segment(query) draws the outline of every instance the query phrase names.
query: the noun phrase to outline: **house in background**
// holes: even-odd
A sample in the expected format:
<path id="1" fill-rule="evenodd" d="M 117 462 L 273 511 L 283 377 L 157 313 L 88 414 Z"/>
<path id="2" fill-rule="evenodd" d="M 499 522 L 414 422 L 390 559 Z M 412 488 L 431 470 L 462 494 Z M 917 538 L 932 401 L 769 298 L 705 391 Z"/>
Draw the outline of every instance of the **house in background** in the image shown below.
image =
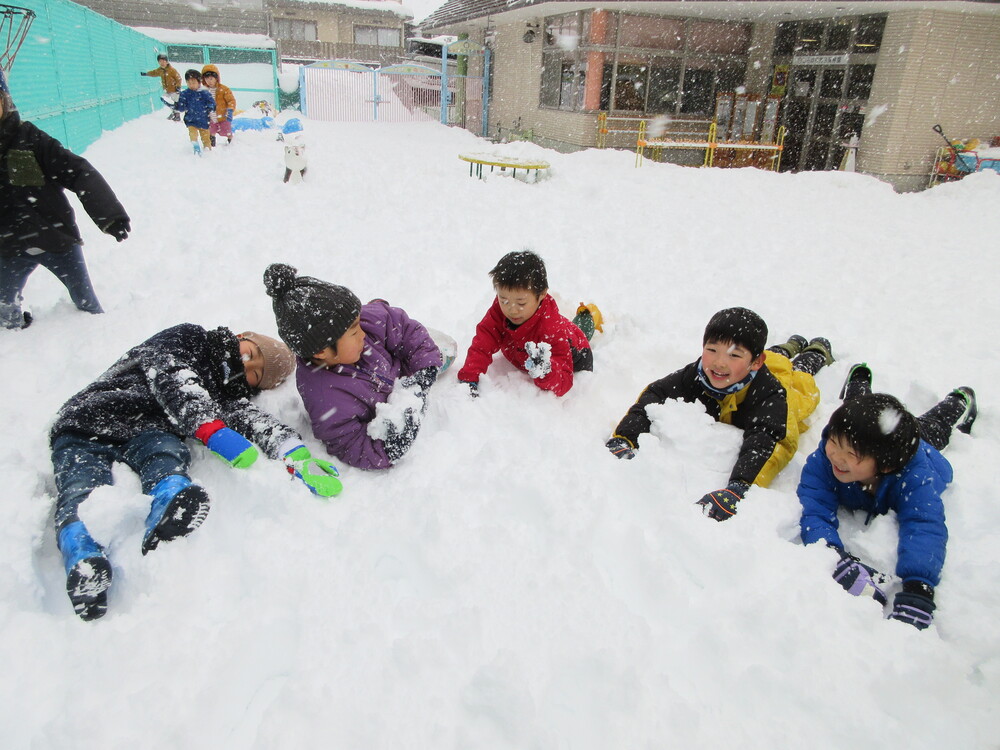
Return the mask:
<path id="1" fill-rule="evenodd" d="M 320 0 L 263 0 L 270 19 L 270 35 L 278 42 L 281 59 L 291 62 L 313 62 L 319 60 L 342 60 L 389 65 L 401 62 L 404 57 L 408 23 L 413 17 L 397 0 L 351 0 L 349 4 Z"/>
<path id="2" fill-rule="evenodd" d="M 992 0 L 965 2 L 855 0 L 691 2 L 668 0 L 609 0 L 600 4 L 559 0 L 449 0 L 420 24 L 424 34 L 464 34 L 492 49 L 490 129 L 529 131 L 537 142 L 567 151 L 598 145 L 598 113 L 652 119 L 718 119 L 720 103 L 739 93 L 761 104 L 773 101 L 774 118 L 787 129 L 782 170 L 837 169 L 849 137 L 860 136 L 856 167 L 905 191 L 925 187 L 941 138 L 930 128 L 939 123 L 952 138 L 1000 136 L 1000 4 Z M 740 137 L 759 135 L 765 110 L 763 105 Z M 684 153 L 666 151 L 674 160 L 683 161 Z M 481 61 L 470 58 L 470 73 Z"/>

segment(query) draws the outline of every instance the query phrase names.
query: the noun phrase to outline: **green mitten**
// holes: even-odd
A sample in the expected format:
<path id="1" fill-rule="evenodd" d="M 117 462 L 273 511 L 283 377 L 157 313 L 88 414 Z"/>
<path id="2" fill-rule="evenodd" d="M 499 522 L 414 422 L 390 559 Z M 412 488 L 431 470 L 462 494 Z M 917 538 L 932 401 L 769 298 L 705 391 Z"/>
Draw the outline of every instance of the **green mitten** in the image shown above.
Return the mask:
<path id="1" fill-rule="evenodd" d="M 301 445 L 284 455 L 284 460 L 289 473 L 303 482 L 313 493 L 322 497 L 329 497 L 337 495 L 342 491 L 343 487 L 339 478 L 339 472 L 333 464 L 325 460 L 313 458 L 309 450 Z"/>

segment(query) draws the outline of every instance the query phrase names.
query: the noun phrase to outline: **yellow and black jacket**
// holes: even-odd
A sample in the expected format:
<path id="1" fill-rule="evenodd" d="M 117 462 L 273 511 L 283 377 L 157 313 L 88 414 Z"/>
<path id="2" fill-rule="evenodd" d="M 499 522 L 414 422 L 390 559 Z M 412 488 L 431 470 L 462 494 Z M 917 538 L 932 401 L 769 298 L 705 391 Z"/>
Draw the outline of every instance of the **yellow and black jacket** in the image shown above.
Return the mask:
<path id="1" fill-rule="evenodd" d="M 819 404 L 819 392 L 812 374 L 792 370 L 791 362 L 783 355 L 768 351 L 765 362 L 751 382 L 743 389 L 719 399 L 706 391 L 698 377 L 698 361 L 648 385 L 615 429 L 614 436 L 624 438 L 636 449 L 639 436 L 649 431 L 651 422 L 645 411 L 649 404 L 661 404 L 670 399 L 702 403 L 708 413 L 718 421 L 738 427 L 744 431 L 744 440 L 729 479 L 766 487 L 789 462 L 797 449 L 799 434 L 807 428 L 804 421 Z"/>

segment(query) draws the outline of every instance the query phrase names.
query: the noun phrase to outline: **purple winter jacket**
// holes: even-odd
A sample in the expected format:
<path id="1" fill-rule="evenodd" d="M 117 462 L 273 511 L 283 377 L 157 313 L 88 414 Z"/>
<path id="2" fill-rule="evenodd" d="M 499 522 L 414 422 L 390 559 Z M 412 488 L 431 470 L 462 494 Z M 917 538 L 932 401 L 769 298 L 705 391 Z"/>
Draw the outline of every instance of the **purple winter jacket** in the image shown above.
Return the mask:
<path id="1" fill-rule="evenodd" d="M 375 300 L 361 307 L 361 326 L 365 333 L 365 348 L 357 364 L 318 368 L 299 357 L 296 374 L 297 387 L 311 421 L 315 437 L 324 443 L 329 453 L 351 466 L 366 469 L 385 469 L 392 465 L 386 455 L 382 442 L 367 436 L 367 425 L 375 416 L 376 404 L 386 402 L 398 377 L 412 374 L 422 369 L 443 364 L 440 351 L 422 324 L 408 317 L 405 311 L 380 300 Z"/>

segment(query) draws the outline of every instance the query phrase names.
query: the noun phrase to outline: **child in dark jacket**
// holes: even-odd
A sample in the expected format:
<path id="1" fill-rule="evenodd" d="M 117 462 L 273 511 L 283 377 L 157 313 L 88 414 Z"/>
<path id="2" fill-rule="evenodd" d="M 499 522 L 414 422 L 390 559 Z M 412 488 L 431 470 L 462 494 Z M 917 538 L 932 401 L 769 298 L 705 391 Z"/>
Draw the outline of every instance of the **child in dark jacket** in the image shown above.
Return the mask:
<path id="1" fill-rule="evenodd" d="M 129 217 L 106 181 L 88 161 L 64 148 L 59 142 L 32 124 L 21 120 L 0 71 L 0 327 L 15 330 L 28 326 L 32 318 L 22 310 L 22 292 L 29 276 L 40 265 L 46 267 L 65 285 L 77 309 L 95 314 L 103 312 L 89 276 L 82 248 L 83 243 L 73 212 L 64 191 L 73 190 L 91 218 L 101 231 L 114 237 L 120 242 L 127 238 L 131 228 Z"/>
<path id="2" fill-rule="evenodd" d="M 767 325 L 756 313 L 745 308 L 730 308 L 716 313 L 708 323 L 703 338 L 703 352 L 699 360 L 647 386 L 616 428 L 606 447 L 618 458 L 633 459 L 638 448 L 639 436 L 650 431 L 651 422 L 645 407 L 672 399 L 702 403 L 716 420 L 743 429 L 743 442 L 726 488 L 708 493 L 698 501 L 706 516 L 720 522 L 731 518 L 751 485 L 767 486 L 789 462 L 797 449 L 799 434 L 807 428 L 804 421 L 814 410 L 820 399 L 814 376 L 822 367 L 833 361 L 829 342 L 822 338 L 806 339 L 795 334 L 787 343 L 764 349 L 768 333 Z"/>
<path id="3" fill-rule="evenodd" d="M 271 264 L 264 274 L 264 285 L 272 301 L 279 335 L 298 358 L 296 372 L 298 389 L 311 421 L 315 437 L 323 442 L 331 454 L 354 467 L 365 469 L 386 469 L 396 463 L 412 447 L 426 409 L 427 396 L 442 364 L 441 352 L 423 325 L 383 300 L 374 300 L 365 305 L 348 289 L 310 277 L 298 276 L 295 268 L 284 264 Z"/>
<path id="4" fill-rule="evenodd" d="M 897 399 L 886 394 L 871 393 L 871 371 L 866 364 L 854 365 L 842 392 L 844 403 L 835 411 L 825 429 L 818 449 L 809 456 L 801 475 L 798 493 L 802 506 L 801 537 L 805 545 L 824 540 L 838 555 L 833 578 L 853 596 L 871 596 L 881 605 L 887 605 L 886 577 L 847 552 L 838 532 L 838 508 L 866 511 L 868 523 L 873 516 L 895 511 L 899 527 L 896 573 L 902 580 L 902 591 L 895 595 L 891 617 L 925 630 L 933 621 L 934 591 L 940 580 L 948 535 L 941 495 L 954 476 L 951 466 L 939 451 L 948 444 L 953 428 L 968 434 L 977 415 L 975 392 L 969 387 L 958 388 L 922 416 L 914 417 Z"/>
<path id="5" fill-rule="evenodd" d="M 188 69 L 185 74 L 185 78 L 188 88 L 182 91 L 176 103 L 171 103 L 164 99 L 162 100 L 177 111 L 184 111 L 184 123 L 188 128 L 189 136 L 195 155 L 201 155 L 203 148 L 211 151 L 210 118 L 211 113 L 215 112 L 216 106 L 215 97 L 205 89 L 201 87 L 201 73 L 194 69 Z M 201 145 L 197 142 L 200 136 Z"/>
<path id="6" fill-rule="evenodd" d="M 235 468 L 249 467 L 259 455 L 250 438 L 272 459 L 283 459 L 290 474 L 303 481 L 316 495 L 331 496 L 342 490 L 336 469 L 328 462 L 312 458 L 297 432 L 250 404 L 249 397 L 278 385 L 293 371 L 294 357 L 280 341 L 252 332 L 235 335 L 227 328 L 208 330 L 193 324 L 182 324 L 162 331 L 127 352 L 119 361 L 62 407 L 50 432 L 57 493 L 55 528 L 67 575 L 67 591 L 77 614 L 85 621 L 101 617 L 107 610 L 107 591 L 112 581 L 112 569 L 104 550 L 90 535 L 77 510 L 95 488 L 113 483 L 112 463 L 121 460 L 140 475 L 143 492 L 153 498 L 142 543 L 143 555 L 165 542 L 187 535 L 200 526 L 209 510 L 209 496 L 187 475 L 191 457 L 184 439 L 194 437 Z"/>
<path id="7" fill-rule="evenodd" d="M 495 354 L 500 351 L 511 364 L 526 371 L 537 387 L 562 396 L 572 388 L 575 372 L 593 370 L 593 353 L 587 336 L 579 326 L 561 315 L 556 303 L 548 293 L 547 275 L 544 263 L 536 253 L 525 250 L 506 254 L 489 273 L 497 295 L 490 309 L 477 327 L 464 364 L 458 373 L 458 379 L 468 384 L 471 394 L 478 397 L 479 378 L 487 371 Z"/>

